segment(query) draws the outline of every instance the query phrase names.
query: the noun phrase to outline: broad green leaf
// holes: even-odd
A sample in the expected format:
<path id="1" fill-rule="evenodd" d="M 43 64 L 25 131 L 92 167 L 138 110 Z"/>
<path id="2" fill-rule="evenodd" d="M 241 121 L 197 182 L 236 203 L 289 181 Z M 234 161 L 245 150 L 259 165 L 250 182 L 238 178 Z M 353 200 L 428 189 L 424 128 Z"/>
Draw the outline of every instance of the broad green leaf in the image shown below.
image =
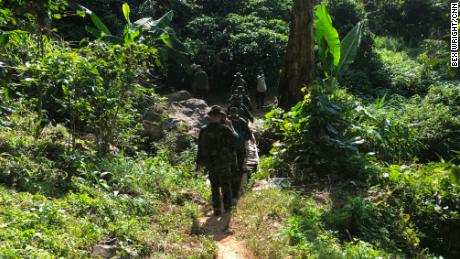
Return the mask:
<path id="1" fill-rule="evenodd" d="M 69 91 L 69 89 L 67 85 L 62 85 L 62 89 L 63 93 L 65 96 L 68 95 Z"/>
<path id="2" fill-rule="evenodd" d="M 105 24 L 102 21 L 96 14 L 89 9 L 81 5 L 78 6 L 87 14 L 91 16 L 90 17 L 93 23 L 96 27 L 96 28 L 104 33 L 104 35 L 112 35 L 112 34 Z M 101 33 L 100 35 L 102 35 Z"/>
<path id="3" fill-rule="evenodd" d="M 97 38 L 101 38 L 103 35 L 102 31 L 99 30 L 91 26 L 85 26 L 85 30 L 89 33 L 93 35 L 93 36 Z"/>
<path id="4" fill-rule="evenodd" d="M 142 18 L 134 22 L 134 25 L 137 27 L 139 27 L 145 30 L 148 30 L 150 25 L 153 20 L 151 17 L 145 17 L 143 18 Z"/>
<path id="5" fill-rule="evenodd" d="M 130 12 L 130 7 L 128 3 L 123 3 L 122 8 L 123 14 L 126 20 L 129 24 L 131 23 L 129 18 Z"/>
<path id="6" fill-rule="evenodd" d="M 158 36 L 158 40 L 160 40 L 168 47 L 173 48 L 173 47 L 170 41 L 170 37 L 169 34 L 165 33 L 163 34 L 159 37 Z"/>
<path id="7" fill-rule="evenodd" d="M 339 64 L 340 58 L 340 43 L 339 36 L 337 30 L 333 27 L 331 18 L 327 10 L 326 5 L 322 4 L 317 6 L 315 13 L 316 19 L 316 41 L 317 41 L 321 58 L 324 61 L 327 57 L 329 52 L 333 58 L 333 65 L 336 66 Z M 320 44 L 324 38 L 327 44 L 327 48 L 325 48 L 323 44 Z"/>
<path id="8" fill-rule="evenodd" d="M 129 24 L 125 27 L 124 31 L 123 40 L 124 38 L 124 43 L 128 43 L 132 42 L 140 35 L 140 31 L 130 24 Z"/>
<path id="9" fill-rule="evenodd" d="M 349 31 L 343 40 L 341 44 L 341 51 L 340 62 L 337 69 L 339 73 L 343 70 L 347 68 L 350 64 L 352 64 L 356 56 L 361 41 L 362 35 L 362 31 L 363 23 L 359 21 L 353 28 L 353 29 Z"/>
<path id="10" fill-rule="evenodd" d="M 163 29 L 171 24 L 174 15 L 174 11 L 169 11 L 161 17 L 159 19 L 155 20 L 153 18 L 149 17 L 142 18 L 133 23 L 138 27 L 140 27 L 144 30 L 145 30 L 153 32 L 159 29 Z"/>

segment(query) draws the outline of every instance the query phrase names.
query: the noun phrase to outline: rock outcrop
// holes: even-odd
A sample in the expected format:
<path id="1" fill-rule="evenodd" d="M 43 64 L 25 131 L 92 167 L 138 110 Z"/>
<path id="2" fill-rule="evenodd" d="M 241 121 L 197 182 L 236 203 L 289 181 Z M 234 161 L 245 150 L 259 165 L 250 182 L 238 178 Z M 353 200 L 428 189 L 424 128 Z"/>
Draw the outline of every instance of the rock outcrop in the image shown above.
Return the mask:
<path id="1" fill-rule="evenodd" d="M 199 131 L 202 126 L 205 125 L 207 113 L 209 108 L 207 104 L 204 100 L 192 98 L 192 99 L 185 100 L 171 103 L 168 114 L 169 116 L 169 127 L 174 128 L 181 127 L 185 127 L 185 129 L 194 139 L 198 138 Z"/>
<path id="2" fill-rule="evenodd" d="M 178 102 L 190 99 L 193 97 L 191 93 L 185 90 L 181 90 L 167 95 L 166 96 L 171 104 L 173 102 Z"/>
<path id="3" fill-rule="evenodd" d="M 169 101 L 168 107 L 156 104 L 148 108 L 145 112 L 142 117 L 144 128 L 144 136 L 148 137 L 151 141 L 156 141 L 160 139 L 164 136 L 164 132 L 170 131 L 176 129 L 180 129 L 181 132 L 185 132 L 189 135 L 196 139 L 198 136 L 200 128 L 206 123 L 206 115 L 209 108 L 207 104 L 204 100 L 193 98 L 191 96 L 187 91 L 181 91 L 168 95 Z"/>

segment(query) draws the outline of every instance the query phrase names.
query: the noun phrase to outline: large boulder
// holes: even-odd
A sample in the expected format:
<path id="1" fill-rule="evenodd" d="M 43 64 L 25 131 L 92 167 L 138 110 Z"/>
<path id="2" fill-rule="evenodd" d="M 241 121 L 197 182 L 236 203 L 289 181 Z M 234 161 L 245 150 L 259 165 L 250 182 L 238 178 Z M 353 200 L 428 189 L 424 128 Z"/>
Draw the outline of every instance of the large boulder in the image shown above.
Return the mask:
<path id="1" fill-rule="evenodd" d="M 198 138 L 199 131 L 202 126 L 206 124 L 206 116 L 209 109 L 208 105 L 204 100 L 192 98 L 192 99 L 185 100 L 171 103 L 169 110 L 169 123 L 168 128 L 185 127 L 186 132 L 194 138 Z"/>
<path id="2" fill-rule="evenodd" d="M 169 102 L 177 102 L 187 100 L 192 98 L 192 94 L 189 92 L 185 90 L 182 90 L 166 95 L 167 99 L 168 97 Z"/>
<path id="3" fill-rule="evenodd" d="M 167 108 L 160 105 L 154 105 L 148 108 L 143 114 L 142 118 L 144 129 L 144 136 L 148 137 L 152 141 L 156 141 L 160 139 L 164 136 L 164 132 L 173 130 L 180 129 L 180 132 L 184 132 L 196 139 L 198 136 L 200 128 L 206 123 L 206 115 L 209 109 L 206 101 L 199 99 L 192 98 L 184 100 L 171 102 Z"/>

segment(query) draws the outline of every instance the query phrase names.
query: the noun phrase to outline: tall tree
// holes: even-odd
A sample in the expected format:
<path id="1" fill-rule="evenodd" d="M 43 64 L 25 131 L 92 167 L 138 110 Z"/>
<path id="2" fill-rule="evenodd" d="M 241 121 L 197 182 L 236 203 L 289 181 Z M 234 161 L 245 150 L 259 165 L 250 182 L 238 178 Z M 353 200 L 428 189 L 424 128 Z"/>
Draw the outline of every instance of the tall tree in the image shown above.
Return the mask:
<path id="1" fill-rule="evenodd" d="M 280 106 L 284 108 L 288 108 L 302 99 L 303 95 L 301 88 L 309 85 L 313 82 L 315 73 L 314 68 L 315 64 L 314 59 L 314 36 L 313 27 L 314 21 L 312 0 L 294 0 L 291 15 L 291 19 L 289 39 L 283 67 L 280 78 L 279 89 L 279 96 Z"/>

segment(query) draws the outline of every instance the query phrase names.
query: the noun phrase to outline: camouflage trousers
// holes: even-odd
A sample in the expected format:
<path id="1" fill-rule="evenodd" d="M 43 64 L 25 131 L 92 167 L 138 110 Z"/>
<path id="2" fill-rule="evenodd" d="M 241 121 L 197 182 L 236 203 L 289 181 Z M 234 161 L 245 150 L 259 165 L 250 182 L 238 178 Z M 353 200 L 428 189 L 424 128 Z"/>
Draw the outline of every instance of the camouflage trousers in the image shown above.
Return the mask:
<path id="1" fill-rule="evenodd" d="M 209 178 L 211 185 L 212 205 L 215 212 L 218 211 L 220 212 L 221 206 L 221 197 L 224 205 L 224 210 L 230 210 L 232 203 L 232 183 L 231 179 L 232 175 L 230 166 L 218 169 L 212 169 L 208 171 L 209 175 Z"/>

